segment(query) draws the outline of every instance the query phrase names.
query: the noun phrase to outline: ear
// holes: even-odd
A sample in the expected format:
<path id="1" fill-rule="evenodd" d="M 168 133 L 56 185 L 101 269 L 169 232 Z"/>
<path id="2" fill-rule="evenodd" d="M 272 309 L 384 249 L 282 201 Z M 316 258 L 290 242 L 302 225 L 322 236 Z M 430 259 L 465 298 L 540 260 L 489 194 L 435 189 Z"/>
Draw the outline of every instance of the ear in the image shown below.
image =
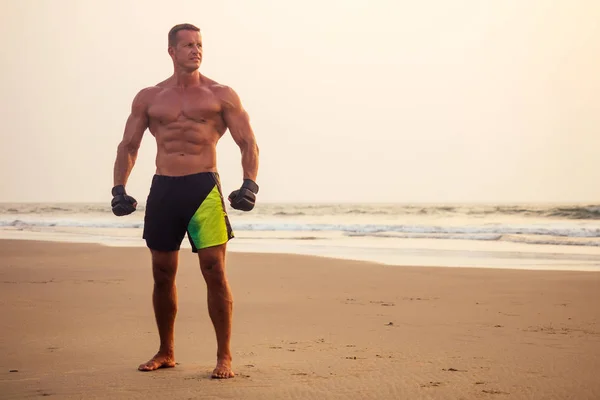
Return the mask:
<path id="1" fill-rule="evenodd" d="M 175 49 L 173 47 L 169 46 L 168 47 L 168 53 L 171 57 L 172 56 L 174 55 Z"/>

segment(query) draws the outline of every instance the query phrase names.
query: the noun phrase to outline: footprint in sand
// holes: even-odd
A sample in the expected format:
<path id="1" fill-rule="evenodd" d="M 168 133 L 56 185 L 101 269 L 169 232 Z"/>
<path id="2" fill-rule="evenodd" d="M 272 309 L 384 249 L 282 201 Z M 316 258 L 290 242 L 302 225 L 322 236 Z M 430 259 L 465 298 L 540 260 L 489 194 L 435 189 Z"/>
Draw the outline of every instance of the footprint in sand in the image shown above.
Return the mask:
<path id="1" fill-rule="evenodd" d="M 518 314 L 509 313 L 501 312 L 497 312 L 500 314 L 505 316 L 516 317 L 521 315 Z"/>
<path id="2" fill-rule="evenodd" d="M 344 301 L 342 302 L 345 304 L 362 305 L 364 304 L 360 302 L 357 302 L 357 300 L 353 298 L 348 298 Z"/>
<path id="3" fill-rule="evenodd" d="M 538 332 L 545 333 L 550 335 L 561 334 L 565 335 L 570 333 L 574 330 L 568 328 L 562 327 L 564 328 L 555 328 L 552 326 L 530 326 L 530 327 L 526 329 L 522 329 L 523 331 L 528 332 Z"/>
<path id="4" fill-rule="evenodd" d="M 484 393 L 491 394 L 503 394 L 507 395 L 510 394 L 510 393 L 497 390 L 492 390 L 494 389 L 488 390 L 485 389 L 481 391 Z"/>
<path id="5" fill-rule="evenodd" d="M 383 306 L 394 306 L 396 305 L 392 302 L 378 301 L 370 301 L 371 304 L 377 304 Z"/>
<path id="6" fill-rule="evenodd" d="M 413 297 L 404 297 L 403 300 L 415 301 L 419 301 L 430 300 L 429 298 Z M 439 298 L 435 297 L 434 300 Z M 477 302 L 476 304 L 478 304 Z"/>
<path id="7" fill-rule="evenodd" d="M 421 384 L 420 387 L 423 388 L 437 387 L 443 384 L 441 383 L 443 382 L 436 382 L 430 381 L 430 382 L 425 384 Z"/>

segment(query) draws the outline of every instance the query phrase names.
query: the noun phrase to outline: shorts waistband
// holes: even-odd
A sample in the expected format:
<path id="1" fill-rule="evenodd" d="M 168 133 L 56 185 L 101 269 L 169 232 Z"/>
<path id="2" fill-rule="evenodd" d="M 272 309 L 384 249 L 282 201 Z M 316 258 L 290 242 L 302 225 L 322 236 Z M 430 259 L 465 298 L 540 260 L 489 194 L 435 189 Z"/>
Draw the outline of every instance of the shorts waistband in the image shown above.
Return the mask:
<path id="1" fill-rule="evenodd" d="M 153 180 L 168 181 L 184 181 L 191 180 L 204 177 L 213 177 L 219 180 L 219 176 L 218 172 L 206 171 L 207 172 L 202 172 L 184 175 L 175 176 L 155 174 L 154 173 Z"/>

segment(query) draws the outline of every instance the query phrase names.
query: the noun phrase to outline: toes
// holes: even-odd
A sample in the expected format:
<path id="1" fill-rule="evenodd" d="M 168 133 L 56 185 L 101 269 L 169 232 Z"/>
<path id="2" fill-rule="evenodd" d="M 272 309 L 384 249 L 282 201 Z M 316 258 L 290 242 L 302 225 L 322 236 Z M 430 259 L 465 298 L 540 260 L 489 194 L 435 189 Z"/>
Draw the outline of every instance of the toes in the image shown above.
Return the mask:
<path id="1" fill-rule="evenodd" d="M 144 364 L 142 364 L 137 368 L 141 371 L 152 371 L 157 369 L 160 368 L 161 364 L 161 363 L 155 361 L 155 359 Z"/>
<path id="2" fill-rule="evenodd" d="M 212 378 L 217 379 L 225 379 L 232 378 L 235 376 L 233 372 L 229 371 L 213 371 Z"/>
<path id="3" fill-rule="evenodd" d="M 176 364 L 174 360 L 168 359 L 152 359 L 145 363 L 146 364 L 141 364 L 138 368 L 138 370 L 143 371 L 153 371 L 162 368 L 170 368 L 175 367 Z"/>
<path id="4" fill-rule="evenodd" d="M 148 363 L 140 365 L 138 369 L 141 371 L 151 371 L 155 369 L 155 367 L 154 363 Z"/>

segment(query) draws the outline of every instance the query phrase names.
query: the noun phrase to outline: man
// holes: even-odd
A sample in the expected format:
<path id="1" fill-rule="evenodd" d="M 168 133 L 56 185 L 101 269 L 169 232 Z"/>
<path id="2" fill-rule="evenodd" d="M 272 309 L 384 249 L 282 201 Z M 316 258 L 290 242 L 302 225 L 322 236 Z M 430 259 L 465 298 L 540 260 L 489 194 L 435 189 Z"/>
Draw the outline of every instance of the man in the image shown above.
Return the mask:
<path id="1" fill-rule="evenodd" d="M 207 285 L 207 298 L 209 314 L 215 330 L 217 342 L 217 364 L 212 374 L 213 378 L 234 378 L 230 345 L 232 317 L 232 296 L 225 272 L 226 243 L 234 236 L 226 213 L 216 163 L 216 144 L 228 129 L 240 149 L 244 180 L 241 188 L 231 193 L 229 199 L 232 208 L 249 211 L 253 209 L 258 187 L 256 180 L 258 168 L 258 149 L 248 115 L 235 91 L 202 75 L 199 70 L 202 59 L 202 43 L 200 29 L 190 24 L 181 24 L 173 27 L 168 34 L 168 52 L 172 59 L 174 68 L 173 75 L 157 85 L 143 89 L 135 97 L 116 156 L 111 206 L 115 215 L 122 216 L 134 212 L 137 205 L 136 200 L 125 192 L 125 185 L 134 165 L 144 132 L 148 129 L 155 138 L 157 144 L 156 167 L 147 201 L 143 237 L 151 253 L 154 283 L 153 306 L 160 339 L 160 347 L 156 355 L 137 368 L 142 372 L 175 366 L 174 349 L 174 323 L 177 311 L 177 294 L 175 282 L 180 245 L 186 233 L 193 251 L 198 254 L 200 267 Z"/>

